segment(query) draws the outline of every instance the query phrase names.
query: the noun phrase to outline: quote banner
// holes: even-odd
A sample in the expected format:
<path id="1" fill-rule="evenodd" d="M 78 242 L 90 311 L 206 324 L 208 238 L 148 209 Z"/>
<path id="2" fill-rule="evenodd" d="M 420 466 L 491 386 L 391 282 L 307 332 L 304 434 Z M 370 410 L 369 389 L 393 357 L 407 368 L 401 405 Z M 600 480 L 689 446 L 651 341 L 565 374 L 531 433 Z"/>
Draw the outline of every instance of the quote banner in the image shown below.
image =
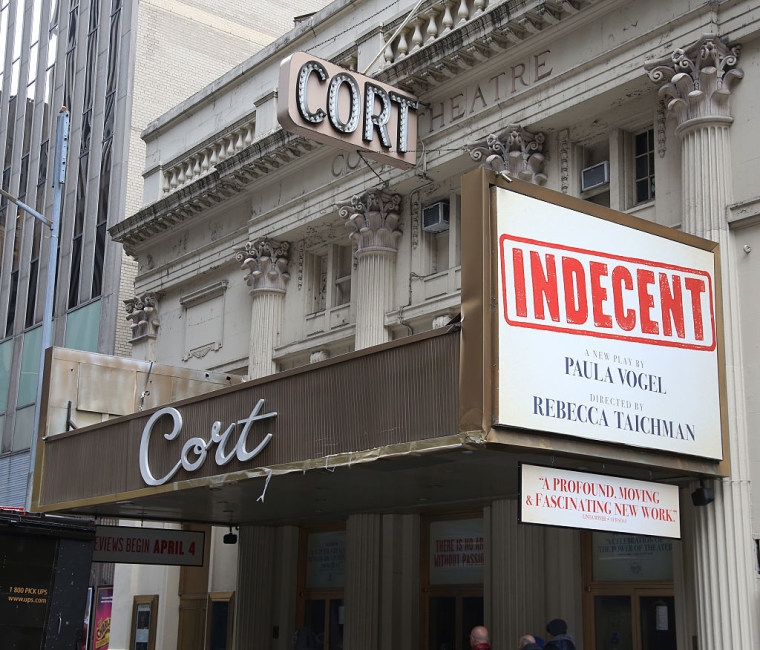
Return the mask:
<path id="1" fill-rule="evenodd" d="M 525 464 L 520 464 L 520 522 L 562 527 L 641 534 L 680 539 L 680 524 L 679 491 L 678 486 Z"/>

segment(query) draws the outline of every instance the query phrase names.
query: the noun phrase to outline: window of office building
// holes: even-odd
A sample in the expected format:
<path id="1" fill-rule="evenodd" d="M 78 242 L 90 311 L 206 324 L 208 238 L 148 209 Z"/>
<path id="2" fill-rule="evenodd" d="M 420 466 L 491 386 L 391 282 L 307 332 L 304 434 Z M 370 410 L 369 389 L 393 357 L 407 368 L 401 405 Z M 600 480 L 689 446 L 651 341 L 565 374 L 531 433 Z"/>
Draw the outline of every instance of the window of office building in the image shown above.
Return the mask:
<path id="1" fill-rule="evenodd" d="M 43 327 L 39 326 L 24 333 L 21 363 L 21 370 L 17 402 L 18 408 L 35 402 L 36 398 L 39 369 L 42 328 Z"/>
<path id="2" fill-rule="evenodd" d="M 10 374 L 13 346 L 13 340 L 7 340 L 0 345 L 0 413 L 4 413 L 7 408 L 8 393 L 10 378 Z"/>

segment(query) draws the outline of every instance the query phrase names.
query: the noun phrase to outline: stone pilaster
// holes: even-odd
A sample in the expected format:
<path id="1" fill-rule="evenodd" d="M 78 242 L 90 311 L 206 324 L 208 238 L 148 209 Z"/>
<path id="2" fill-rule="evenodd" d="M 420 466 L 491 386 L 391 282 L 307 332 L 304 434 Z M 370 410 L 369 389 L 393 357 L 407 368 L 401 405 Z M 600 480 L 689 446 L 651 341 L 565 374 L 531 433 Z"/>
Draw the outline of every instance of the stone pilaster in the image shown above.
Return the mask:
<path id="1" fill-rule="evenodd" d="M 380 650 L 416 650 L 419 646 L 420 540 L 420 515 L 406 515 L 388 514 L 382 516 L 382 549 L 380 623 Z"/>
<path id="2" fill-rule="evenodd" d="M 355 349 L 361 349 L 388 341 L 390 336 L 384 325 L 385 314 L 393 308 L 393 284 L 398 243 L 402 233 L 399 227 L 401 197 L 397 194 L 387 194 L 380 191 L 371 191 L 354 197 L 349 201 L 339 204 L 339 214 L 344 220 L 350 236 L 356 247 L 357 269 L 356 278 L 357 284 L 356 291 L 352 290 L 356 306 L 356 332 Z"/>
<path id="3" fill-rule="evenodd" d="M 260 238 L 234 250 L 235 255 L 243 270 L 247 271 L 246 281 L 250 288 L 252 303 L 248 374 L 249 378 L 256 378 L 275 373 L 277 369 L 273 357 L 274 348 L 278 345 L 283 319 L 284 300 L 288 278 L 289 253 L 290 243 Z"/>
<path id="4" fill-rule="evenodd" d="M 295 526 L 274 527 L 256 526 L 240 526 L 238 541 L 238 560 L 237 589 L 235 595 L 235 648 L 266 648 L 270 650 L 292 650 L 292 640 L 295 632 L 298 574 L 298 555 L 299 529 Z M 272 638 L 275 626 L 279 632 L 276 639 Z"/>
<path id="5" fill-rule="evenodd" d="M 545 137 L 543 133 L 531 133 L 519 125 L 509 125 L 500 135 L 490 134 L 486 138 L 467 147 L 473 160 L 480 162 L 482 166 L 489 168 L 496 172 L 503 173 L 512 178 L 516 178 L 543 186 L 548 179 L 544 171 L 544 163 L 545 157 L 543 151 Z"/>
<path id="6" fill-rule="evenodd" d="M 373 514 L 359 514 L 349 516 L 346 526 L 346 563 L 344 644 L 344 648 L 360 648 L 364 650 L 378 650 L 380 634 L 379 624 L 380 618 L 381 555 L 381 515 Z"/>
<path id="7" fill-rule="evenodd" d="M 675 50 L 670 57 L 646 64 L 650 79 L 660 85 L 660 95 L 666 98 L 668 114 L 676 120 L 676 132 L 681 140 L 682 170 L 683 230 L 719 242 L 721 249 L 722 282 L 730 456 L 730 477 L 715 482 L 715 502 L 704 507 L 695 508 L 693 532 L 698 635 L 699 647 L 704 650 L 754 645 L 756 638 L 758 592 L 751 549 L 752 539 L 750 523 L 748 451 L 736 277 L 737 273 L 726 215 L 728 206 L 733 202 L 730 165 L 731 157 L 729 131 L 732 120 L 729 101 L 733 87 L 744 75 L 737 67 L 740 47 L 728 47 L 716 35 L 707 35 L 687 48 Z"/>
<path id="8" fill-rule="evenodd" d="M 544 534 L 541 527 L 518 525 L 518 501 L 514 499 L 495 500 L 484 512 L 487 529 L 485 590 L 486 602 L 485 623 L 492 639 L 517 639 L 528 630 L 542 630 L 547 620 L 545 610 L 545 589 L 539 577 L 544 575 Z M 568 615 L 563 612 L 563 618 Z"/>
<path id="9" fill-rule="evenodd" d="M 239 535 L 237 588 L 235 596 L 235 648 L 270 648 L 273 613 L 273 600 L 272 596 L 275 584 L 275 572 L 274 561 L 276 546 L 275 527 L 240 526 Z"/>

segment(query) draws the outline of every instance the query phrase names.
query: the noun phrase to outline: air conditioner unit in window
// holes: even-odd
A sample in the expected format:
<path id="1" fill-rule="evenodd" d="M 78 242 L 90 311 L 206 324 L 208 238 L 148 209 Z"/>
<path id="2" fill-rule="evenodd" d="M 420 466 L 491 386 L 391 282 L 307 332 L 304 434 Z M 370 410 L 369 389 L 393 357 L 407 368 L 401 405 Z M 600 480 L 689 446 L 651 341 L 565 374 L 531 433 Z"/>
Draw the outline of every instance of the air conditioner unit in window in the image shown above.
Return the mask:
<path id="1" fill-rule="evenodd" d="M 581 171 L 581 191 L 585 192 L 605 184 L 609 183 L 609 161 L 604 161 L 586 168 Z"/>
<path id="2" fill-rule="evenodd" d="M 440 201 L 423 208 L 422 223 L 422 229 L 427 232 L 438 233 L 445 231 L 449 229 L 449 201 Z"/>

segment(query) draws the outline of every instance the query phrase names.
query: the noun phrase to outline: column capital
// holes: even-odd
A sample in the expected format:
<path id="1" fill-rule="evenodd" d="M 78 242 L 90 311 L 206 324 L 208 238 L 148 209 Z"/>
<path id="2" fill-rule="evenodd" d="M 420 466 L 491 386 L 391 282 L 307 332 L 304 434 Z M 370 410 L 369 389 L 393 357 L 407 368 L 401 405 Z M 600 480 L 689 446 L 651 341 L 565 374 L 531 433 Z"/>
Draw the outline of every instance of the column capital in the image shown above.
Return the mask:
<path id="1" fill-rule="evenodd" d="M 496 172 L 501 172 L 510 177 L 519 179 L 543 186 L 547 180 L 547 176 L 544 172 L 544 163 L 545 157 L 543 151 L 545 136 L 542 132 L 532 133 L 518 124 L 511 124 L 500 135 L 490 134 L 486 138 L 467 147 L 472 159 L 491 169 Z"/>
<path id="2" fill-rule="evenodd" d="M 355 195 L 349 200 L 338 204 L 339 214 L 344 220 L 351 239 L 357 246 L 357 255 L 370 251 L 389 251 L 395 253 L 398 249 L 398 242 L 402 235 L 399 225 L 401 217 L 400 212 L 401 198 L 400 194 L 391 194 L 376 190 L 372 190 L 359 195 Z"/>
<path id="3" fill-rule="evenodd" d="M 123 301 L 127 314 L 126 318 L 130 323 L 132 334 L 131 343 L 136 343 L 146 339 L 155 339 L 157 336 L 157 331 L 160 325 L 157 308 L 160 294 L 155 292 L 147 292 Z"/>
<path id="4" fill-rule="evenodd" d="M 251 294 L 258 291 L 266 291 L 285 292 L 289 275 L 288 271 L 290 243 L 286 241 L 282 242 L 270 239 L 266 237 L 261 237 L 242 246 L 234 249 L 235 258 L 240 263 L 243 270 L 248 272 L 245 277 L 246 282 L 249 286 Z"/>
<path id="5" fill-rule="evenodd" d="M 737 67 L 740 50 L 740 45 L 728 46 L 716 35 L 707 34 L 688 47 L 675 49 L 669 57 L 645 62 L 645 68 L 651 81 L 660 86 L 659 94 L 666 99 L 668 113 L 675 116 L 678 122 L 677 132 L 681 134 L 688 127 L 706 123 L 721 123 L 730 124 L 733 120 L 730 112 L 729 99 L 733 87 L 745 74 Z"/>

